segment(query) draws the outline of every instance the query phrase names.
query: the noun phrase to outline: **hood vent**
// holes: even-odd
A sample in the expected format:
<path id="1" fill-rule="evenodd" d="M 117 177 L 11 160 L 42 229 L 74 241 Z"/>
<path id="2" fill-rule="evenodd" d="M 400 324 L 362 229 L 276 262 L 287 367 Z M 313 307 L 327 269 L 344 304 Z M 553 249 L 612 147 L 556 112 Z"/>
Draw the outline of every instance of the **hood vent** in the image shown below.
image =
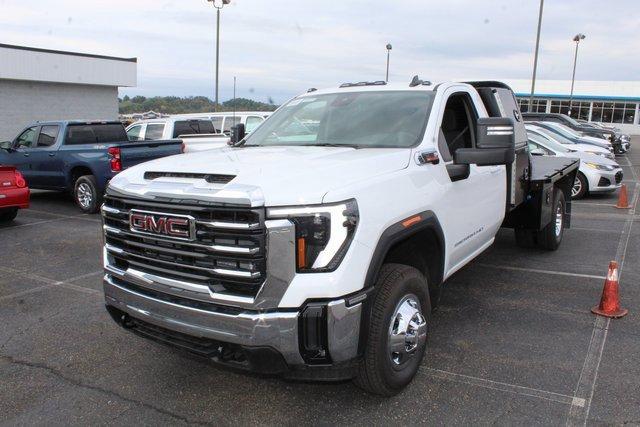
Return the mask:
<path id="1" fill-rule="evenodd" d="M 144 179 L 148 180 L 152 180 L 163 177 L 185 178 L 192 179 L 204 179 L 206 182 L 216 184 L 225 184 L 229 182 L 236 177 L 235 175 L 215 174 L 186 173 L 176 172 L 153 172 L 145 172 Z"/>

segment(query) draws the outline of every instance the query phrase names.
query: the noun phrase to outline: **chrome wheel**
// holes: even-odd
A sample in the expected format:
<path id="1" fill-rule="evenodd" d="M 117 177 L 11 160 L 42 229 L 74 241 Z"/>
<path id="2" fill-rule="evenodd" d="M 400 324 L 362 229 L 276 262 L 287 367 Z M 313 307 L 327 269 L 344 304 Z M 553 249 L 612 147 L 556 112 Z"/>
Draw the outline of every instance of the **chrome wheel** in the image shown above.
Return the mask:
<path id="1" fill-rule="evenodd" d="M 426 331 L 427 327 L 426 320 L 421 311 L 421 307 L 418 299 L 415 295 L 411 294 L 403 297 L 396 307 L 394 313 L 391 318 L 388 335 L 388 354 L 394 366 L 398 367 L 410 360 L 418 348 L 426 342 Z"/>
<path id="2" fill-rule="evenodd" d="M 575 197 L 581 193 L 582 189 L 582 183 L 580 179 L 576 176 L 575 181 L 574 179 L 574 184 L 572 188 L 572 197 Z"/>
<path id="3" fill-rule="evenodd" d="M 556 210 L 555 221 L 555 232 L 556 238 L 560 236 L 562 232 L 563 220 L 563 204 L 559 202 Z"/>
<path id="4" fill-rule="evenodd" d="M 88 209 L 91 205 L 94 197 L 93 194 L 92 189 L 88 183 L 82 183 L 78 185 L 76 192 L 76 197 L 79 204 L 83 209 Z"/>

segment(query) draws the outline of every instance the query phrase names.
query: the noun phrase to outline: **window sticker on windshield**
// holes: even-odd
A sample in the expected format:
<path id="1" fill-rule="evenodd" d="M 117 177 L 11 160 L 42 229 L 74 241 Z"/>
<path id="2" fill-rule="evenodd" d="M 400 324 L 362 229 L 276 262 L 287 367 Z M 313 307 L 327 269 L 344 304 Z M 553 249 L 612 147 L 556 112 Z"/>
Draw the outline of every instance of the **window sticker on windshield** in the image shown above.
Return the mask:
<path id="1" fill-rule="evenodd" d="M 286 107 L 296 106 L 302 102 L 302 99 L 295 99 L 293 100 L 287 104 L 286 103 Z"/>

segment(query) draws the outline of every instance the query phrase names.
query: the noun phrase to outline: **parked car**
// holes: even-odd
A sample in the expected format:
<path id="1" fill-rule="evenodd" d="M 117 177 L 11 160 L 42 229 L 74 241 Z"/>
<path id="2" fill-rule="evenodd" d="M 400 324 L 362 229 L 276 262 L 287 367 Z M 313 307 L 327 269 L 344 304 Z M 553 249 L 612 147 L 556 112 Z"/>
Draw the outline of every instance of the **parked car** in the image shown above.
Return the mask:
<path id="1" fill-rule="evenodd" d="M 232 146 L 182 156 L 179 162 L 163 158 L 125 171 L 110 182 L 103 209 L 106 307 L 114 320 L 131 332 L 191 351 L 226 366 L 291 377 L 338 380 L 354 378 L 363 389 L 386 396 L 400 392 L 415 376 L 428 343 L 431 308 L 437 304 L 443 281 L 492 245 L 500 226 L 515 228 L 516 244 L 555 250 L 561 244 L 564 229 L 570 222 L 570 196 L 579 162 L 574 158 L 529 156 L 526 132 L 511 88 L 499 82 L 445 82 L 433 85 L 416 77 L 408 85 L 366 81 L 303 94 L 284 105 L 250 135 L 243 137 L 240 124 Z"/>
<path id="2" fill-rule="evenodd" d="M 618 134 L 613 130 L 582 124 L 568 115 L 556 113 L 530 113 L 528 112 L 521 114 L 526 122 L 533 121 L 549 123 L 556 123 L 561 124 L 578 133 L 579 136 L 584 136 L 597 138 L 606 140 L 612 144 L 612 147 L 615 153 L 620 154 L 624 151 Z"/>
<path id="3" fill-rule="evenodd" d="M 577 151 L 601 156 L 611 160 L 615 160 L 615 157 L 608 149 L 578 142 L 566 138 L 561 134 L 554 131 L 546 127 L 542 127 L 536 122 L 527 122 L 525 126 L 527 130 L 535 129 L 539 133 L 541 133 L 550 138 L 551 138 L 559 143 L 567 146 L 567 148 Z"/>
<path id="4" fill-rule="evenodd" d="M 9 164 L 15 166 L 23 175 L 30 188 L 51 190 L 70 191 L 81 210 L 88 213 L 97 212 L 101 204 L 105 187 L 112 177 L 131 166 L 150 160 L 181 153 L 183 143 L 179 140 L 161 141 L 129 142 L 124 127 L 120 122 L 49 121 L 35 123 L 27 127 L 12 141 L 6 141 L 0 144 L 0 164 Z"/>
<path id="5" fill-rule="evenodd" d="M 229 140 L 228 136 L 216 130 L 211 120 L 207 117 L 181 117 L 175 116 L 173 117 L 152 119 L 135 122 L 126 128 L 128 138 L 132 141 L 146 141 L 163 140 L 175 138 L 181 139 L 184 145 L 183 150 L 185 152 L 203 151 L 204 150 L 222 147 L 228 144 Z"/>
<path id="6" fill-rule="evenodd" d="M 605 140 L 586 136 L 579 135 L 569 128 L 561 124 L 552 122 L 527 122 L 545 129 L 558 137 L 562 137 L 562 141 L 568 141 L 575 144 L 579 144 L 585 146 L 589 146 L 589 149 L 594 153 L 602 153 L 602 155 L 614 161 L 615 157 L 611 144 Z"/>
<path id="7" fill-rule="evenodd" d="M 579 170 L 576 176 L 572 190 L 572 199 L 579 199 L 591 193 L 610 192 L 614 191 L 620 187 L 623 177 L 623 173 L 622 169 L 615 161 L 596 155 L 571 149 L 569 146 L 560 144 L 549 136 L 542 133 L 537 132 L 533 129 L 528 129 L 529 146 L 529 150 L 532 155 L 543 155 L 576 158 L 580 160 Z"/>
<path id="8" fill-rule="evenodd" d="M 251 133 L 256 128 L 268 117 L 274 112 L 267 111 L 240 111 L 236 112 L 229 111 L 225 112 L 216 112 L 185 114 L 175 115 L 172 117 L 182 117 L 203 116 L 212 120 L 216 132 L 224 133 L 225 135 L 230 136 L 234 126 L 241 123 L 245 126 L 245 130 L 247 134 Z"/>
<path id="9" fill-rule="evenodd" d="M 0 162 L 0 223 L 12 221 L 16 218 L 19 209 L 27 209 L 29 206 L 30 191 L 24 178 L 20 172 L 14 166 L 2 165 Z"/>
<path id="10" fill-rule="evenodd" d="M 628 151 L 630 147 L 630 134 L 623 134 L 620 129 L 610 125 L 606 125 L 602 123 L 593 122 L 589 122 L 585 120 L 577 119 L 577 121 L 584 125 L 592 127 L 598 129 L 603 129 L 609 131 L 615 132 L 615 141 L 618 141 L 621 145 L 622 153 L 615 153 L 618 154 L 622 154 Z M 615 150 L 615 144 L 614 147 Z"/>

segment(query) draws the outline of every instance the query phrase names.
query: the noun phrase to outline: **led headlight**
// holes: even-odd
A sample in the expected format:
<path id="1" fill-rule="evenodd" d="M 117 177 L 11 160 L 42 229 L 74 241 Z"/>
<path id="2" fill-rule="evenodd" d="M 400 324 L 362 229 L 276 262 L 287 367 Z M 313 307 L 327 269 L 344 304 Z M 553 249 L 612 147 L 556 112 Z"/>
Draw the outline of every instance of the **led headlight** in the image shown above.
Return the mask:
<path id="1" fill-rule="evenodd" d="M 266 215 L 270 218 L 287 218 L 295 224 L 296 249 L 296 266 L 298 272 L 319 272 L 335 270 L 344 256 L 352 240 L 358 221 L 358 211 L 356 201 L 352 199 L 344 202 L 323 205 L 269 208 Z"/>
<path id="2" fill-rule="evenodd" d="M 613 171 L 615 168 L 615 167 L 608 165 L 604 165 L 595 163 L 585 162 L 585 165 L 593 169 L 609 171 Z"/>

